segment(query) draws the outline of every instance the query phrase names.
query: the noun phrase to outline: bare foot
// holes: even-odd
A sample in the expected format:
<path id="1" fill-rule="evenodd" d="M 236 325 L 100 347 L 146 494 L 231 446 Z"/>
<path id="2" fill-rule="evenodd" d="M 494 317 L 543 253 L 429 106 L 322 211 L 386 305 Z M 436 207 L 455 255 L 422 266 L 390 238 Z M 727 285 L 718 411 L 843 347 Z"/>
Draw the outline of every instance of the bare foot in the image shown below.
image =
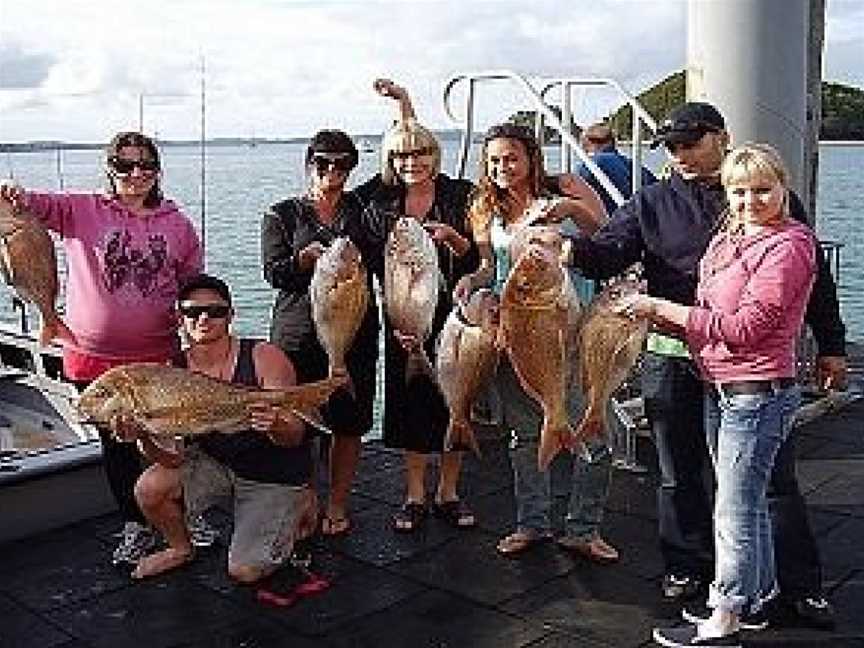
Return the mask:
<path id="1" fill-rule="evenodd" d="M 180 567 L 192 558 L 192 548 L 184 549 L 168 548 L 163 550 L 147 556 L 141 559 L 131 574 L 132 578 L 138 580 L 150 577 Z"/>

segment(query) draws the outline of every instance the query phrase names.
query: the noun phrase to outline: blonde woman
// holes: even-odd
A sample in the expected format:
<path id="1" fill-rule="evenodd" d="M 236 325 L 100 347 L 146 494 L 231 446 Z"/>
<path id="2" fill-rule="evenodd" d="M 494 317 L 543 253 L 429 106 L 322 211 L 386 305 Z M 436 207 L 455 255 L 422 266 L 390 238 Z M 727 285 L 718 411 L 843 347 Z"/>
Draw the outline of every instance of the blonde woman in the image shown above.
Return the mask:
<path id="1" fill-rule="evenodd" d="M 469 181 L 452 179 L 440 172 L 441 148 L 435 136 L 411 117 L 401 119 L 386 134 L 381 145 L 381 177 L 383 185 L 364 212 L 364 227 L 367 240 L 363 251 L 364 257 L 379 278 L 383 277 L 384 245 L 391 227 L 399 217 L 408 216 L 421 222 L 435 241 L 444 282 L 439 295 L 431 334 L 425 343 L 426 353 L 434 360 L 434 343 L 452 306 L 451 295 L 458 280 L 476 266 L 476 254 L 466 231 L 466 213 L 473 186 Z M 385 445 L 405 451 L 406 475 L 406 493 L 403 506 L 393 519 L 393 529 L 400 532 L 414 532 L 422 524 L 430 508 L 425 491 L 425 475 L 430 453 L 441 453 L 440 470 L 436 491 L 431 502 L 431 510 L 457 528 L 473 527 L 477 521 L 468 505 L 460 499 L 457 489 L 463 453 L 442 450 L 448 419 L 448 410 L 439 389 L 428 375 L 418 376 L 406 384 L 405 369 L 408 351 L 417 342 L 393 329 L 385 319 L 385 385 L 383 433 Z"/>
<path id="2" fill-rule="evenodd" d="M 663 299 L 642 295 L 621 305 L 622 311 L 683 332 L 708 386 L 705 397 L 707 438 L 717 481 L 714 516 L 716 554 L 714 579 L 709 591 L 707 615 L 685 615 L 695 626 L 654 630 L 654 640 L 665 646 L 737 646 L 742 617 L 747 617 L 750 627 L 763 604 L 778 594 L 773 543 L 766 493 L 777 451 L 790 432 L 793 415 L 801 398 L 796 379 L 795 341 L 803 321 L 816 271 L 815 241 L 811 229 L 789 217 L 788 175 L 777 152 L 765 144 L 746 144 L 731 151 L 721 167 L 721 177 L 730 209 L 701 261 L 695 305 L 685 306 Z"/>

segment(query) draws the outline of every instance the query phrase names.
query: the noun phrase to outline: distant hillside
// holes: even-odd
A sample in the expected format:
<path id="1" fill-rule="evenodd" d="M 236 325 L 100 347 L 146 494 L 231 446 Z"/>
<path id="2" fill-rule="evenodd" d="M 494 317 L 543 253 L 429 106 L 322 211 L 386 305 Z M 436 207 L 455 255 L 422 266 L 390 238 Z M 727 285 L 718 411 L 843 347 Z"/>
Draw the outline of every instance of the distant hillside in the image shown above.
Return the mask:
<path id="1" fill-rule="evenodd" d="M 864 90 L 832 82 L 822 82 L 822 122 L 820 130 L 820 140 L 827 141 L 847 140 L 852 141 L 864 141 Z M 681 71 L 671 75 L 651 88 L 638 95 L 638 100 L 655 119 L 660 121 L 675 107 L 685 101 L 685 72 Z M 620 139 L 629 139 L 631 135 L 632 111 L 629 106 L 623 106 L 608 117 Z M 535 111 L 521 111 L 511 116 L 511 121 L 533 127 Z"/>
<path id="2" fill-rule="evenodd" d="M 822 123 L 820 129 L 820 140 L 830 141 L 845 140 L 864 141 L 864 90 L 837 83 L 822 81 Z M 653 117 L 659 121 L 668 114 L 670 110 L 685 100 L 685 73 L 681 71 L 670 76 L 638 96 L 639 101 Z M 632 114 L 630 107 L 626 106 L 615 112 L 610 118 L 619 137 L 627 140 L 631 134 Z"/>

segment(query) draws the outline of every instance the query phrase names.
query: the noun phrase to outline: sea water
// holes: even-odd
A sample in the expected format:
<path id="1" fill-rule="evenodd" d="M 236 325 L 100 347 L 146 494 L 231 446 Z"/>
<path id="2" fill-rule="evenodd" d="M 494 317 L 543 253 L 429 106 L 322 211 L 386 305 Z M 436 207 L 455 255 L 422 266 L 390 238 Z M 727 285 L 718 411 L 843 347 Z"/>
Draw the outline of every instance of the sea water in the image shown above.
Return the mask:
<path id="1" fill-rule="evenodd" d="M 255 146 L 212 146 L 206 149 L 204 208 L 205 216 L 202 220 L 201 155 L 197 147 L 163 147 L 163 187 L 166 195 L 176 201 L 205 233 L 207 270 L 226 279 L 232 287 L 237 308 L 235 327 L 239 334 L 267 337 L 274 291 L 263 279 L 260 258 L 259 227 L 262 213 L 275 201 L 304 192 L 307 182 L 303 166 L 305 143 L 275 144 L 259 143 Z M 816 227 L 820 239 L 842 242 L 839 292 L 842 312 L 849 340 L 864 341 L 864 226 L 856 220 L 864 217 L 864 201 L 859 170 L 864 167 L 864 145 L 823 145 L 820 150 L 820 161 Z M 0 172 L 28 188 L 50 190 L 97 190 L 105 184 L 100 150 L 69 150 L 6 154 L 0 161 Z M 377 153 L 362 154 L 349 182 L 356 183 L 371 176 L 381 164 Z M 444 172 L 456 168 L 458 139 L 442 139 Z M 0 286 L 0 321 L 13 323 L 18 320 L 11 308 L 11 294 L 5 286 Z M 546 147 L 547 166 L 551 169 L 558 168 L 558 148 Z M 656 169 L 662 162 L 662 153 L 649 152 L 646 165 Z M 469 178 L 476 176 L 476 145 L 467 166 Z"/>

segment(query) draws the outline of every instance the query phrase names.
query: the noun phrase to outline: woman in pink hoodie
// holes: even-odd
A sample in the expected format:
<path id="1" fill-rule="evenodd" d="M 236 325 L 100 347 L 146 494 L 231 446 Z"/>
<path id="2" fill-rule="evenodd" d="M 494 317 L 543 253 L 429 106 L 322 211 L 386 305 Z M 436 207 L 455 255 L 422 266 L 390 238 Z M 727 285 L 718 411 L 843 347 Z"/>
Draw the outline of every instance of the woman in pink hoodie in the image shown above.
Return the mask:
<path id="1" fill-rule="evenodd" d="M 700 262 L 696 305 L 689 307 L 642 295 L 620 306 L 625 313 L 648 318 L 658 325 L 683 330 L 706 383 L 706 429 L 717 481 L 715 504 L 715 576 L 709 591 L 706 613 L 685 613 L 694 626 L 654 630 L 654 640 L 664 646 L 738 646 L 738 628 L 764 627 L 762 605 L 777 594 L 772 535 L 766 500 L 766 487 L 778 447 L 790 432 L 793 416 L 801 397 L 796 381 L 796 344 L 815 275 L 815 240 L 811 229 L 789 218 L 787 173 L 777 151 L 764 144 L 746 144 L 729 153 L 720 172 L 729 203 L 729 214 Z"/>
<path id="2" fill-rule="evenodd" d="M 140 361 L 166 362 L 179 346 L 174 308 L 180 283 L 202 270 L 202 247 L 194 226 L 173 202 L 163 198 L 160 186 L 161 163 L 158 148 L 150 138 L 134 131 L 116 134 L 106 149 L 106 170 L 110 190 L 105 193 L 42 193 L 5 186 L 0 191 L 0 200 L 8 200 L 25 209 L 62 238 L 68 268 L 65 320 L 69 330 L 62 333 L 64 377 L 83 388 L 113 366 Z M 101 431 L 106 472 L 125 524 L 123 537 L 114 555 L 114 562 L 134 562 L 152 546 L 154 540 L 134 499 L 133 487 L 142 470 L 140 457 L 134 445 L 117 443 L 106 431 Z"/>

